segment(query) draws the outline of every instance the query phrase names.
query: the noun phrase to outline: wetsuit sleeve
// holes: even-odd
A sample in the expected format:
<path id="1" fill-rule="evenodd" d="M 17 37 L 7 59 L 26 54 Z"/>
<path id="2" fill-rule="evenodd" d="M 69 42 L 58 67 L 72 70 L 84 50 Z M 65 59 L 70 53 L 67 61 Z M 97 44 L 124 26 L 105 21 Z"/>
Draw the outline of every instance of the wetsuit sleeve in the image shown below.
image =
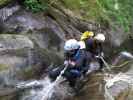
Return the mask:
<path id="1" fill-rule="evenodd" d="M 98 55 L 102 53 L 100 52 L 103 52 L 102 44 L 101 43 L 97 43 L 97 46 L 95 54 Z"/>
<path id="2" fill-rule="evenodd" d="M 76 63 L 75 67 L 81 70 L 84 65 L 85 60 L 85 56 L 82 54 L 81 53 L 79 59 L 78 59 L 74 62 Z"/>
<path id="3" fill-rule="evenodd" d="M 89 67 L 89 63 L 92 61 L 90 59 L 92 58 L 91 53 L 89 54 L 85 52 L 87 51 L 82 51 L 79 58 L 76 62 L 76 66 L 74 66 L 80 69 L 78 70 L 83 70 L 84 68 L 88 68 Z"/>

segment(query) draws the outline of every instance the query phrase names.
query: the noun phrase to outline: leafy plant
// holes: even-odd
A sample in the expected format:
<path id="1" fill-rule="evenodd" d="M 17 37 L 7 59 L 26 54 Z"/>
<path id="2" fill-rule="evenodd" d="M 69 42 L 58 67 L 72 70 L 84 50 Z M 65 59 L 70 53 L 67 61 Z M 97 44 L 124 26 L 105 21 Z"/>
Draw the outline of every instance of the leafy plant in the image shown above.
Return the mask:
<path id="1" fill-rule="evenodd" d="M 131 27 L 133 24 L 132 20 L 133 16 L 133 8 L 132 10 L 133 5 L 133 1 L 131 0 L 62 0 L 65 6 L 66 7 L 70 9 L 74 12 L 76 13 L 80 13 L 83 17 L 84 18 L 88 20 L 91 20 L 98 21 L 102 23 L 104 22 L 104 21 L 109 23 L 111 26 L 116 27 L 114 26 L 121 27 L 127 32 L 129 32 Z"/>
<path id="2" fill-rule="evenodd" d="M 131 23 L 133 15 L 133 13 L 130 12 L 133 12 L 132 8 L 133 4 L 131 0 L 125 0 L 127 1 L 119 0 L 97 0 L 98 5 L 104 9 L 104 15 L 108 16 L 109 19 L 114 22 L 114 24 L 119 26 L 123 28 L 126 32 L 130 31 L 130 27 L 132 23 Z"/>
<path id="3" fill-rule="evenodd" d="M 33 11 L 33 12 L 37 12 L 42 11 L 46 9 L 47 9 L 47 3 L 45 3 L 45 4 L 41 2 L 38 0 L 25 0 L 24 3 L 24 4 L 28 10 L 29 9 Z"/>

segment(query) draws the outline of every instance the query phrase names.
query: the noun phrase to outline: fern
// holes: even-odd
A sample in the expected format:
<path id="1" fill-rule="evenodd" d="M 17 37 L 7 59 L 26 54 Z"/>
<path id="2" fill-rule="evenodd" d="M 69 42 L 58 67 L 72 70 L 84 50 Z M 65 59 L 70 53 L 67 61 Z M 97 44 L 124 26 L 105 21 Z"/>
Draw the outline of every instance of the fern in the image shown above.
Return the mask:
<path id="1" fill-rule="evenodd" d="M 28 10 L 29 9 L 33 11 L 33 12 L 37 12 L 42 11 L 46 9 L 47 9 L 48 5 L 47 7 L 47 3 L 44 4 L 38 0 L 25 0 L 24 3 L 24 4 Z"/>

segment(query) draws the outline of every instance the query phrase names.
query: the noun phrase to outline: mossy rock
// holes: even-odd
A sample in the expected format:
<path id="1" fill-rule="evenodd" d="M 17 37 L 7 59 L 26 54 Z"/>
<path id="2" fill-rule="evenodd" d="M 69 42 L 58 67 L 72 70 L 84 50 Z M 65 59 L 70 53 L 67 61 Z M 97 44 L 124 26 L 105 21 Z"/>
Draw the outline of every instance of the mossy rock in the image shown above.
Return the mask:
<path id="1" fill-rule="evenodd" d="M 6 5 L 12 1 L 14 0 L 0 0 L 0 7 L 4 6 L 5 5 Z"/>
<path id="2" fill-rule="evenodd" d="M 23 79 L 27 79 L 25 80 L 35 78 L 36 75 L 35 74 L 34 68 L 28 67 L 30 68 L 25 69 L 21 69 L 23 70 L 17 72 L 17 74 L 19 77 L 17 78 Z"/>
<path id="3" fill-rule="evenodd" d="M 9 66 L 5 64 L 0 64 L 0 71 L 1 71 L 5 70 L 9 68 Z"/>
<path id="4" fill-rule="evenodd" d="M 50 63 L 51 65 L 51 62 L 56 65 L 59 65 L 63 63 L 63 58 L 58 55 L 57 52 L 51 50 L 43 49 L 38 49 L 38 52 L 41 57 L 44 61 L 45 62 L 49 65 Z"/>

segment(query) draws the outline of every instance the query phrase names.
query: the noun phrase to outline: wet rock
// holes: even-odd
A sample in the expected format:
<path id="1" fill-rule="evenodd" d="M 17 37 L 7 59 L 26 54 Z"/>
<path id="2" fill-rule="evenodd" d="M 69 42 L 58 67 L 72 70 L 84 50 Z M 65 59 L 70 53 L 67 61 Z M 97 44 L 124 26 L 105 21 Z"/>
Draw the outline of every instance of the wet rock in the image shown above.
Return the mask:
<path id="1" fill-rule="evenodd" d="M 126 38 L 127 37 L 125 33 L 122 29 L 118 28 L 115 30 L 113 30 L 109 31 L 110 36 L 110 40 L 113 45 L 117 47 L 119 47 L 123 42 Z"/>
<path id="2" fill-rule="evenodd" d="M 113 100 L 113 99 L 116 100 L 126 100 L 127 98 L 127 96 L 129 92 L 129 87 L 127 83 L 123 82 L 119 82 L 115 83 L 112 87 L 112 88 L 109 89 L 110 95 L 111 93 L 112 99 L 111 98 L 111 97 L 107 97 L 106 100 Z"/>
<path id="3" fill-rule="evenodd" d="M 7 6 L 1 9 L 0 10 L 0 33 L 2 33 L 7 29 L 5 23 L 6 20 L 21 8 L 20 7 L 19 5 L 13 5 L 11 6 Z M 3 0 L 5 1 L 7 0 Z M 9 1 L 10 1 L 11 0 L 9 0 Z"/>
<path id="4" fill-rule="evenodd" d="M 38 45 L 42 48 L 45 48 L 55 46 L 57 45 L 57 48 L 60 49 L 62 45 L 63 47 L 63 43 L 65 39 L 64 29 L 63 31 L 60 26 L 56 21 L 51 18 L 47 16 L 44 16 L 42 13 L 38 14 L 34 14 L 21 9 L 21 10 L 13 15 L 5 22 L 6 27 L 6 31 L 5 29 L 4 32 L 14 34 L 14 33 L 19 34 L 24 34 L 24 33 L 28 35 L 28 33 L 30 37 L 31 35 L 31 38 L 35 40 Z"/>
<path id="5" fill-rule="evenodd" d="M 14 78 L 23 79 L 32 78 L 35 76 L 41 76 L 44 72 L 47 67 L 52 63 L 57 64 L 61 63 L 62 60 L 61 59 L 59 56 L 59 54 L 54 53 L 51 49 L 51 51 L 47 49 L 43 48 L 37 47 L 38 46 L 34 44 L 36 43 L 34 42 L 26 36 L 22 35 L 15 35 L 5 34 L 1 34 L 0 37 L 0 73 L 1 71 L 0 78 L 1 80 L 5 80 L 5 76 L 4 78 L 5 75 L 8 83 L 8 78 L 10 79 Z M 13 78 L 10 78 L 11 77 Z"/>
<path id="6" fill-rule="evenodd" d="M 0 7 L 1 7 L 8 4 L 9 3 L 15 0 L 0 0 Z"/>
<path id="7" fill-rule="evenodd" d="M 53 4 L 53 8 L 50 9 L 48 13 L 51 14 L 52 17 L 58 20 L 56 21 L 59 22 L 59 20 L 62 20 L 63 22 L 69 24 L 67 25 L 72 25 L 74 29 L 75 28 L 79 31 L 81 31 L 79 32 L 75 31 L 75 32 L 71 34 L 78 34 L 76 35 L 80 34 L 80 32 L 83 32 L 87 30 L 96 32 L 100 31 L 100 29 L 99 24 L 94 23 L 96 22 L 91 22 L 80 20 L 82 19 L 81 16 L 79 16 L 72 12 L 71 10 L 67 9 L 60 4 L 56 3 L 58 4 Z M 52 14 L 55 12 L 56 12 L 56 14 Z"/>
<path id="8" fill-rule="evenodd" d="M 77 90 L 78 94 L 74 97 L 74 100 L 82 100 L 82 99 L 86 100 L 90 99 L 88 100 L 104 100 L 105 99 L 104 96 L 104 87 L 103 89 L 104 86 L 103 81 L 103 77 L 104 77 L 102 73 L 95 73 L 91 75 L 90 75 L 86 78 L 87 80 L 84 85 L 83 88 L 82 88 L 79 90 Z"/>
<path id="9" fill-rule="evenodd" d="M 111 78 L 106 80 L 105 89 L 105 96 L 106 100 L 133 100 L 131 99 L 133 91 L 132 88 L 133 85 L 131 84 L 133 83 L 132 76 L 130 73 L 129 76 L 126 72 L 126 74 L 122 73 L 115 75 Z"/>
<path id="10" fill-rule="evenodd" d="M 14 33 L 23 33 L 29 31 L 29 30 L 40 29 L 44 27 L 45 27 L 46 23 L 45 24 L 45 20 L 41 15 L 40 17 L 35 14 L 30 13 L 32 12 L 27 12 L 27 11 L 20 9 L 22 10 L 18 10 L 20 11 L 16 13 L 7 20 L 5 24 L 6 24 L 7 30 L 8 28 L 7 32 Z"/>
<path id="11" fill-rule="evenodd" d="M 6 7 L 0 10 L 0 17 L 4 22 L 1 26 L 5 25 L 6 29 L 1 30 L 6 33 L 10 33 L 10 35 L 1 35 L 0 38 L 0 68 L 2 72 L 0 75 L 0 82 L 6 82 L 6 84 L 10 83 L 8 79 L 12 79 L 12 77 L 20 79 L 26 79 L 28 76 L 28 79 L 33 78 L 35 74 L 33 73 L 37 72 L 41 76 L 44 72 L 45 74 L 45 69 L 52 63 L 57 64 L 62 63 L 63 50 L 63 46 L 64 42 L 67 38 L 66 39 L 67 34 L 69 38 L 73 37 L 79 39 L 80 34 L 85 31 L 87 30 L 91 30 L 97 33 L 101 31 L 100 27 L 96 24 L 83 21 L 71 16 L 71 17 L 66 14 L 66 12 L 61 11 L 56 7 L 50 8 L 49 12 L 46 14 L 40 13 L 34 14 L 28 11 L 27 11 L 19 6 L 14 6 L 10 8 Z M 96 77 L 95 75 L 91 77 L 92 81 L 87 82 L 84 89 L 80 92 L 80 95 L 76 96 L 76 100 L 80 100 L 84 98 L 86 100 L 90 99 L 95 100 L 100 100 L 98 99 L 104 100 L 104 90 L 102 90 L 101 81 L 103 77 Z M 110 52 L 111 43 L 116 46 L 120 46 L 125 39 L 125 35 L 123 32 L 121 35 L 121 30 L 117 30 L 120 32 L 116 36 L 114 31 L 109 32 L 110 35 L 106 34 L 107 36 L 107 44 L 106 51 Z M 64 89 L 64 85 L 60 87 L 56 87 L 56 89 L 52 97 L 52 100 L 56 98 L 56 100 L 70 100 L 69 96 L 71 96 L 65 93 L 69 92 L 66 90 L 67 88 Z M 127 83 L 123 82 L 122 84 L 119 84 L 114 87 L 116 88 L 122 85 L 122 89 L 119 90 L 121 91 L 125 91 L 128 87 Z M 123 98 L 123 95 L 127 94 L 127 92 L 125 92 L 122 96 Z M 111 39 L 109 39 L 109 36 L 111 36 Z M 21 34 L 19 35 L 14 35 L 16 34 Z M 122 94 L 118 91 L 119 93 L 117 94 Z M 96 81 L 96 85 L 94 84 Z M 28 67 L 31 66 L 32 64 L 32 67 Z M 7 70 L 10 69 L 12 70 Z"/>
<path id="12" fill-rule="evenodd" d="M 36 46 L 35 51 L 34 53 L 38 55 L 34 56 L 36 62 L 40 63 L 41 62 L 46 62 L 44 65 L 44 66 L 48 65 L 52 62 L 48 62 L 52 60 L 47 61 L 49 60 L 47 59 L 51 59 L 56 62 L 57 62 L 57 60 L 59 57 L 63 57 L 63 46 L 65 39 L 65 37 L 64 30 L 62 30 L 59 24 L 54 20 L 48 16 L 44 16 L 43 13 L 35 14 L 34 14 L 23 9 L 21 9 L 14 14 L 8 18 L 4 24 L 5 24 L 6 28 L 4 31 L 4 33 L 17 34 L 25 34 L 25 36 L 28 36 L 34 42 Z M 49 56 L 52 55 L 51 54 L 56 56 L 54 57 L 53 55 L 53 58 Z M 60 61 L 62 60 L 58 60 L 58 63 Z M 57 59 L 53 59 L 56 58 L 58 58 Z M 40 58 L 39 60 L 37 59 Z"/>
<path id="13" fill-rule="evenodd" d="M 6 66 L 16 66 L 20 64 L 20 65 L 24 63 L 25 61 L 25 59 L 23 59 L 27 56 L 26 55 L 28 56 L 28 51 L 29 53 L 28 48 L 29 50 L 34 48 L 34 44 L 32 42 L 29 38 L 22 35 L 13 35 L 5 34 L 1 34 L 0 37 L 0 57 L 1 55 L 0 63 L 5 65 Z"/>
<path id="14" fill-rule="evenodd" d="M 61 83 L 59 87 L 59 85 L 54 87 L 54 91 L 53 91 L 52 95 L 49 100 L 73 100 L 73 96 L 72 89 L 67 85 L 69 84 L 65 84 L 61 85 Z"/>
<path id="15" fill-rule="evenodd" d="M 40 13 L 34 14 L 25 10 L 21 8 L 17 5 L 18 6 L 12 6 L 9 11 L 8 6 L 6 9 L 6 7 L 0 10 L 3 15 L 1 15 L 1 19 L 2 19 L 6 28 L 4 29 L 3 29 L 2 33 L 8 33 L 12 34 L 10 36 L 6 35 L 7 36 L 2 35 L 2 38 L 0 42 L 1 44 L 1 51 L 3 55 L 1 56 L 5 59 L 2 60 L 2 64 L 4 64 L 4 60 L 9 61 L 9 64 L 7 65 L 14 66 L 19 66 L 18 70 L 21 69 L 22 71 L 21 73 L 21 71 L 17 73 L 17 76 L 21 79 L 25 78 L 25 75 L 29 75 L 27 76 L 31 78 L 36 74 L 33 73 L 37 72 L 40 76 L 41 75 L 45 72 L 44 71 L 51 63 L 58 64 L 62 63 L 63 49 L 63 45 L 65 38 L 64 32 L 60 27 L 60 26 L 56 21 L 51 18 L 47 16 L 44 16 L 43 13 Z M 33 65 L 32 68 L 25 68 L 28 66 L 30 66 Z M 18 62 L 20 62 L 16 64 L 18 65 L 14 65 L 16 61 Z M 24 34 L 22 35 L 14 35 L 16 34 Z M 9 52 L 7 54 L 3 53 L 5 52 Z M 14 58 L 13 61 L 9 59 Z M 4 37 L 4 42 L 3 40 Z"/>
<path id="16" fill-rule="evenodd" d="M 59 56 L 63 56 L 63 49 L 64 41 L 62 37 L 57 34 L 56 33 L 56 29 L 48 28 L 44 28 L 44 29 L 36 31 L 35 31 L 31 34 L 29 36 L 35 43 L 36 44 L 37 44 L 40 49 L 47 49 L 47 50 L 59 55 Z M 60 31 L 57 31 L 57 33 L 60 33 Z"/>
<path id="17" fill-rule="evenodd" d="M 32 42 L 29 38 L 22 35 L 13 35 L 5 34 L 1 34 L 0 37 L 0 66 L 1 64 L 0 69 L 1 69 L 0 72 L 0 79 L 2 79 L 3 80 L 2 83 L 3 81 L 4 83 L 4 79 L 8 85 L 9 82 L 10 84 L 9 79 L 12 77 L 16 78 L 14 76 L 16 72 L 16 71 L 21 70 L 26 67 L 31 65 L 32 63 L 32 55 L 30 51 L 30 49 L 33 49 L 34 48 L 34 44 Z"/>
<path id="18" fill-rule="evenodd" d="M 34 48 L 34 45 L 31 40 L 27 37 L 23 35 L 13 35 L 5 34 L 1 34 L 0 37 L 0 48 L 1 46 L 0 51 L 7 50 L 12 50 L 26 48 Z"/>
<path id="19" fill-rule="evenodd" d="M 0 10 L 0 20 L 5 21 L 6 20 L 16 12 L 20 9 L 20 6 L 18 5 L 12 5 L 14 6 L 9 6 L 8 8 L 8 6 L 1 9 Z"/>

